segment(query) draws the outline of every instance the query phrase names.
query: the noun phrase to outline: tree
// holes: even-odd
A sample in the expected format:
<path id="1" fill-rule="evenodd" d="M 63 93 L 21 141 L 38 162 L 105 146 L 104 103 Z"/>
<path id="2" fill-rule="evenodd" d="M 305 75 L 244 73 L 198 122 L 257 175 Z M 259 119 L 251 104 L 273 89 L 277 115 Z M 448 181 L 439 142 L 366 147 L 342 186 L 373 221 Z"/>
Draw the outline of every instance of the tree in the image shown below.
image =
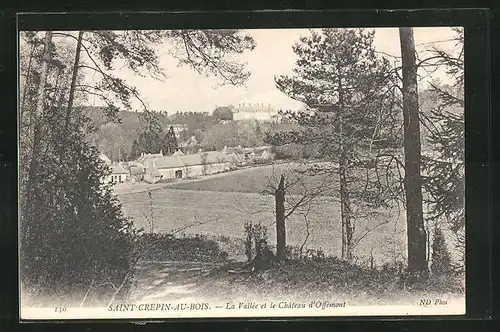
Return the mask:
<path id="1" fill-rule="evenodd" d="M 464 87 L 464 58 L 463 29 L 457 28 L 455 40 L 456 44 L 455 52 L 445 52 L 435 48 L 432 51 L 434 61 L 431 65 L 435 68 L 444 68 L 449 76 L 455 83 L 446 86 L 433 81 L 430 89 L 437 97 L 429 115 L 422 114 L 421 122 L 428 131 L 427 141 L 433 148 L 433 154 L 423 157 L 423 185 L 428 197 L 427 202 L 431 207 L 427 218 L 436 223 L 445 222 L 455 236 L 455 246 L 461 254 L 459 267 L 462 271 L 465 266 L 465 211 L 464 194 L 465 158 Z"/>
<path id="2" fill-rule="evenodd" d="M 42 59 L 40 71 L 40 78 L 37 95 L 35 112 L 31 115 L 34 126 L 33 135 L 33 145 L 31 151 L 33 154 L 30 161 L 30 165 L 28 169 L 27 188 L 27 200 L 29 201 L 31 197 L 32 188 L 34 185 L 34 179 L 38 165 L 42 148 L 40 147 L 41 139 L 45 134 L 44 130 L 45 130 L 44 122 L 42 119 L 45 103 L 45 89 L 48 71 L 48 64 L 50 60 L 50 49 L 52 41 L 52 32 L 45 32 L 43 57 Z"/>
<path id="3" fill-rule="evenodd" d="M 93 289 L 95 293 L 114 300 L 117 294 L 125 289 L 136 260 L 133 246 L 136 233 L 131 222 L 122 216 L 119 205 L 107 186 L 100 182 L 108 171 L 99 161 L 97 151 L 89 145 L 89 139 L 95 128 L 82 113 L 74 111 L 78 102 L 83 102 L 89 96 L 96 96 L 107 104 L 107 115 L 114 117 L 121 106 L 129 109 L 132 98 L 142 101 L 136 88 L 112 75 L 114 63 L 120 58 L 131 71 L 141 75 L 162 76 L 154 46 L 165 38 L 177 39 L 167 31 L 130 31 L 121 32 L 105 31 L 78 32 L 78 37 L 72 33 L 46 32 L 41 59 L 33 50 L 34 63 L 24 59 L 21 63 L 30 63 L 24 76 L 26 96 L 21 112 L 23 127 L 21 154 L 28 167 L 22 167 L 21 251 L 22 284 L 49 294 L 58 289 L 67 294 L 74 294 L 86 289 Z M 243 67 L 229 61 L 219 52 L 223 50 L 226 54 L 242 52 L 252 46 L 253 41 L 234 30 L 230 33 L 198 32 L 196 36 L 211 36 L 206 49 L 196 50 L 196 54 L 207 62 L 194 64 L 199 71 L 204 66 L 224 74 L 225 69 L 230 73 L 222 79 L 241 84 L 248 75 L 242 73 Z M 90 73 L 98 73 L 101 79 L 96 78 L 90 84 L 83 79 Z M 70 52 L 61 52 L 71 39 L 77 42 Z M 142 139 L 147 142 L 155 139 L 148 133 L 156 131 L 150 130 L 143 135 Z M 198 47 L 193 38 L 187 49 Z M 64 37 L 54 44 L 53 36 Z M 67 59 L 63 54 L 74 54 L 73 59 Z M 146 118 L 149 111 L 143 102 Z M 27 92 L 38 90 L 38 96 Z M 82 302 L 87 298 L 87 291 Z M 29 118 L 36 120 L 28 122 Z"/>
<path id="4" fill-rule="evenodd" d="M 285 259 L 286 238 L 285 221 L 285 176 L 281 174 L 279 183 L 274 195 L 275 196 L 276 218 L 276 229 L 277 239 L 276 256 L 279 262 Z"/>
<path id="5" fill-rule="evenodd" d="M 202 165 L 202 175 L 207 175 L 208 173 L 208 168 L 209 166 L 207 161 L 208 155 L 208 153 L 206 152 L 202 152 L 200 156 Z"/>
<path id="6" fill-rule="evenodd" d="M 444 235 L 440 227 L 436 226 L 435 228 L 432 247 L 432 259 L 431 270 L 432 274 L 437 276 L 444 275 L 448 274 L 451 270 L 451 261 L 448 249 L 446 243 Z"/>
<path id="7" fill-rule="evenodd" d="M 317 174 L 326 174 L 338 177 L 342 228 L 342 259 L 351 260 L 355 243 L 354 239 L 356 210 L 363 212 L 367 208 L 356 209 L 353 205 L 353 198 L 358 203 L 367 202 L 370 208 L 387 204 L 384 198 L 390 193 L 380 185 L 381 181 L 369 178 L 374 176 L 361 176 L 352 170 L 362 160 L 374 158 L 373 153 L 394 143 L 389 139 L 383 139 L 392 128 L 388 123 L 393 117 L 392 97 L 395 93 L 388 61 L 377 56 L 373 47 L 374 32 L 350 29 L 323 29 L 321 33 L 312 31 L 310 36 L 301 38 L 299 43 L 292 48 L 299 58 L 293 77 L 281 76 L 275 79 L 278 89 L 294 99 L 305 104 L 304 110 L 280 113 L 285 119 L 298 125 L 298 129 L 294 129 L 267 136 L 266 143 L 279 146 L 294 143 L 302 145 L 314 144 L 320 153 L 328 162 L 327 166 L 315 167 L 311 171 Z"/>
<path id="8" fill-rule="evenodd" d="M 136 140 L 134 140 L 132 148 L 132 156 L 135 158 L 139 157 L 142 153 L 160 153 L 160 151 L 167 153 L 169 147 L 166 141 L 166 136 L 161 125 L 158 114 L 156 113 L 151 113 L 147 115 L 141 114 L 140 120 L 141 122 L 141 130 Z"/>
<path id="9" fill-rule="evenodd" d="M 173 127 L 171 125 L 168 131 L 165 136 L 165 138 L 166 150 L 167 154 L 173 154 L 178 148 L 177 137 Z"/>
<path id="10" fill-rule="evenodd" d="M 224 107 L 218 107 L 214 110 L 212 115 L 215 120 L 218 121 L 229 121 L 233 120 L 233 112 L 231 107 L 227 106 L 222 106 Z"/>
<path id="11" fill-rule="evenodd" d="M 276 257 L 277 261 L 284 261 L 286 258 L 286 222 L 294 214 L 301 216 L 306 224 L 306 236 L 301 247 L 301 253 L 311 233 L 309 219 L 309 214 L 316 201 L 319 197 L 331 194 L 333 184 L 328 177 L 320 176 L 316 174 L 308 174 L 307 170 L 290 167 L 280 170 L 279 179 L 274 168 L 271 176 L 267 178 L 265 189 L 261 192 L 265 195 L 274 195 L 275 207 L 276 241 Z"/>
<path id="12" fill-rule="evenodd" d="M 422 193 L 422 182 L 420 173 L 421 153 L 417 78 L 417 69 L 415 55 L 415 47 L 412 28 L 399 28 L 402 59 L 403 87 L 402 85 L 403 99 L 404 135 L 405 167 L 405 174 L 404 185 L 406 196 L 406 206 L 408 253 L 408 271 L 410 275 L 419 276 L 425 276 L 427 272 L 426 247 L 427 238 L 423 220 Z"/>
<path id="13" fill-rule="evenodd" d="M 66 120 L 66 108 L 61 106 L 61 94 L 54 93 L 54 88 L 65 89 L 59 82 L 64 81 L 67 67 L 56 65 L 62 58 L 58 55 L 59 47 L 51 42 L 51 33 L 47 32 L 45 39 L 43 57 L 29 69 L 39 71 L 42 79 L 38 81 L 38 105 L 34 112 L 30 108 L 32 104 L 27 100 L 23 114 L 30 114 L 37 119 L 28 126 L 33 126 L 35 147 L 31 149 L 27 148 L 31 135 L 22 136 L 21 149 L 30 154 L 29 179 L 21 184 L 22 199 L 21 218 L 21 283 L 28 289 L 36 289 L 43 295 L 65 295 L 70 297 L 92 288 L 97 296 L 110 296 L 109 284 L 120 285 L 129 271 L 134 232 L 132 224 L 121 215 L 120 207 L 109 189 L 100 183 L 109 170 L 99 161 L 97 151 L 89 145 L 87 134 L 90 126 L 85 117 L 72 114 L 69 128 L 59 125 Z M 35 73 L 26 71 L 28 78 Z M 61 163 L 62 153 L 65 162 Z M 122 286 L 122 292 L 127 288 Z"/>
<path id="14" fill-rule="evenodd" d="M 231 122 L 226 124 L 218 124 L 214 125 L 207 131 L 204 134 L 202 145 L 207 150 L 222 150 L 226 146 L 236 146 L 239 138 L 239 130 L 237 122 Z"/>

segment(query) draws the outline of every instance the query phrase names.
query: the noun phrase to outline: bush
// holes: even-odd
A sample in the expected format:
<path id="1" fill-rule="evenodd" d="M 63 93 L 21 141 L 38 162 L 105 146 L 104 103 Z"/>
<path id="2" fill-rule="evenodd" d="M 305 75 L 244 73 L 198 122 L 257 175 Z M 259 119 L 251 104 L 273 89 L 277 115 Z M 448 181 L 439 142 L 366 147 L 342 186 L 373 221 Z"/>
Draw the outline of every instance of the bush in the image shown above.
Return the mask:
<path id="1" fill-rule="evenodd" d="M 439 227 L 436 227 L 433 238 L 432 249 L 432 258 L 431 273 L 436 276 L 439 276 L 447 274 L 452 270 L 450 255 L 447 247 L 444 235 L 442 231 Z"/>
<path id="2" fill-rule="evenodd" d="M 21 279 L 26 288 L 38 288 L 40 296 L 54 296 L 77 297 L 91 288 L 95 290 L 94 295 L 103 301 L 109 300 L 115 293 L 113 287 L 96 286 L 111 283 L 117 288 L 123 284 L 121 295 L 128 289 L 128 280 L 134 255 L 133 244 L 136 234 L 131 221 L 123 216 L 118 201 L 107 186 L 102 185 L 101 180 L 109 171 L 105 165 L 99 161 L 98 151 L 86 142 L 83 130 L 72 129 L 69 137 L 64 136 L 54 128 L 54 133 L 44 141 L 47 147 L 46 154 L 40 159 L 32 171 L 32 181 L 24 188 L 21 211 Z"/>
<path id="3" fill-rule="evenodd" d="M 275 159 L 280 159 L 285 160 L 289 159 L 293 160 L 297 160 L 301 158 L 303 153 L 303 149 L 301 145 L 297 144 L 288 144 L 280 146 L 276 146 L 275 151 Z"/>
<path id="4" fill-rule="evenodd" d="M 256 247 L 257 247 L 257 243 L 261 240 L 267 240 L 267 227 L 260 224 L 253 224 L 249 222 L 246 222 L 244 227 L 245 227 L 244 233 L 245 233 L 244 245 L 245 247 L 245 254 L 247 257 L 248 261 L 251 261 L 253 257 L 253 253 Z"/>
<path id="5" fill-rule="evenodd" d="M 142 259 L 164 261 L 168 260 L 175 261 L 192 261 L 215 262 L 225 262 L 228 256 L 226 252 L 222 251 L 216 241 L 209 239 L 206 235 L 202 234 L 188 235 L 184 234 L 178 237 L 168 234 L 145 233 L 140 236 L 138 240 L 138 244 Z"/>

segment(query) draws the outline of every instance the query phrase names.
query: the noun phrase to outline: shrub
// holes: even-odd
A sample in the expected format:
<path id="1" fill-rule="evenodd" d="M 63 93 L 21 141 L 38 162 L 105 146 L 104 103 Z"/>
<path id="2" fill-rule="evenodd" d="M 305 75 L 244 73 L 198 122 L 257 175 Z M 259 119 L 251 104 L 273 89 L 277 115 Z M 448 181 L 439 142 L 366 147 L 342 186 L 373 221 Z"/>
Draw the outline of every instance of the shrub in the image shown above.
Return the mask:
<path id="1" fill-rule="evenodd" d="M 301 145 L 297 144 L 285 144 L 287 145 L 277 146 L 276 147 L 275 159 L 282 159 L 286 160 L 287 159 L 296 160 L 301 158 L 302 156 L 303 150 Z"/>
<path id="2" fill-rule="evenodd" d="M 267 240 L 267 227 L 260 224 L 261 223 L 254 224 L 246 221 L 245 226 L 244 232 L 245 236 L 244 242 L 245 250 L 245 254 L 249 262 L 253 257 L 253 250 L 257 247 L 257 243 L 261 240 Z"/>
<path id="3" fill-rule="evenodd" d="M 442 231 L 439 227 L 436 227 L 433 238 L 432 249 L 432 257 L 431 274 L 438 276 L 448 274 L 451 270 L 451 261 L 449 252 L 446 243 L 444 235 Z"/>
<path id="4" fill-rule="evenodd" d="M 223 262 L 227 259 L 228 254 L 220 249 L 219 245 L 215 240 L 209 239 L 206 235 L 202 234 L 189 235 L 183 234 L 178 237 L 168 234 L 145 233 L 140 236 L 138 240 L 138 247 L 141 253 L 142 259 L 149 260 L 156 260 L 163 261 L 167 260 L 176 261 L 193 261 L 216 262 Z"/>
<path id="5" fill-rule="evenodd" d="M 128 287 L 126 281 L 131 272 L 134 255 L 133 245 L 136 234 L 131 221 L 123 216 L 119 203 L 108 187 L 102 184 L 101 180 L 109 171 L 99 159 L 98 151 L 86 142 L 83 129 L 72 129 L 68 138 L 54 128 L 51 136 L 46 138 L 47 149 L 45 154 L 33 170 L 32 180 L 28 187 L 22 188 L 27 192 L 21 201 L 21 280 L 26 287 L 40 289 L 40 296 L 59 295 L 67 297 L 78 296 L 90 288 L 99 289 L 99 285 L 112 283 L 117 288 L 123 284 L 121 295 L 124 294 Z M 93 293 L 105 302 L 115 295 L 114 287 L 101 287 L 99 291 Z"/>

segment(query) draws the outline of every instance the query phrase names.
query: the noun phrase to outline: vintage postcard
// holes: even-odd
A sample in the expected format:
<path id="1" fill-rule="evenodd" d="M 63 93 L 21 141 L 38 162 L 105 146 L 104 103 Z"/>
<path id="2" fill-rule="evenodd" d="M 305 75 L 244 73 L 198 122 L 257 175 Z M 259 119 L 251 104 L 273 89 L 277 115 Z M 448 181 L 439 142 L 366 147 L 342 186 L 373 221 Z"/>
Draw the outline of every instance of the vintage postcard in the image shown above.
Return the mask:
<path id="1" fill-rule="evenodd" d="M 201 318 L 351 316 L 465 315 L 464 116 L 464 36 L 462 27 L 372 28 L 278 29 L 21 31 L 19 37 L 19 171 L 20 319 Z"/>

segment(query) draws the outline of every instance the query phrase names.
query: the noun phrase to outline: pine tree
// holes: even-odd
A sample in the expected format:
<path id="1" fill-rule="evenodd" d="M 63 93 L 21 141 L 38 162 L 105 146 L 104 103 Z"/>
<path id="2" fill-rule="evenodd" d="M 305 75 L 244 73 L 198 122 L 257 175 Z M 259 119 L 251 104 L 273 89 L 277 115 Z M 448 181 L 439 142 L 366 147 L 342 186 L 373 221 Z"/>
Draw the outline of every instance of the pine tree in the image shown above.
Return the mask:
<path id="1" fill-rule="evenodd" d="M 437 95 L 438 100 L 430 114 L 422 119 L 429 133 L 428 137 L 429 145 L 433 147 L 433 155 L 423 158 L 423 168 L 426 175 L 424 179 L 424 188 L 428 194 L 428 202 L 430 206 L 429 219 L 435 222 L 446 221 L 449 228 L 456 236 L 456 246 L 462 254 L 461 261 L 462 269 L 465 263 L 465 153 L 464 74 L 463 29 L 456 29 L 456 52 L 450 53 L 434 50 L 437 61 L 435 65 L 446 69 L 447 74 L 454 79 L 453 84 L 448 86 L 433 83 L 430 90 Z"/>
<path id="2" fill-rule="evenodd" d="M 166 150 L 168 154 L 173 154 L 178 148 L 178 146 L 177 137 L 173 127 L 171 125 L 165 136 L 165 138 Z"/>
<path id="3" fill-rule="evenodd" d="M 298 129 L 285 131 L 267 135 L 265 140 L 268 144 L 281 146 L 293 143 L 303 146 L 314 144 L 320 154 L 328 161 L 328 165 L 311 169 L 314 174 L 338 175 L 342 231 L 342 259 L 351 260 L 354 247 L 355 219 L 358 211 L 365 213 L 367 209 L 384 205 L 387 191 L 381 187 L 382 180 L 373 179 L 373 174 L 360 176 L 354 170 L 360 160 L 374 159 L 376 150 L 394 143 L 389 140 L 381 140 L 387 135 L 386 122 L 391 120 L 393 109 L 389 99 L 394 93 L 388 61 L 376 55 L 373 45 L 374 32 L 352 29 L 324 29 L 320 32 L 312 31 L 310 36 L 301 38 L 299 43 L 294 45 L 293 50 L 299 58 L 292 77 L 282 76 L 276 78 L 277 87 L 288 96 L 305 104 L 305 110 L 294 112 L 281 112 L 285 120 L 296 124 Z M 354 203 L 358 204 L 359 209 L 355 208 Z M 360 206 L 366 202 L 367 206 Z"/>
<path id="4" fill-rule="evenodd" d="M 449 252 L 446 243 L 444 235 L 440 227 L 436 227 L 434 232 L 432 248 L 432 256 L 431 273 L 434 275 L 439 276 L 448 274 L 451 270 L 451 261 Z"/>

